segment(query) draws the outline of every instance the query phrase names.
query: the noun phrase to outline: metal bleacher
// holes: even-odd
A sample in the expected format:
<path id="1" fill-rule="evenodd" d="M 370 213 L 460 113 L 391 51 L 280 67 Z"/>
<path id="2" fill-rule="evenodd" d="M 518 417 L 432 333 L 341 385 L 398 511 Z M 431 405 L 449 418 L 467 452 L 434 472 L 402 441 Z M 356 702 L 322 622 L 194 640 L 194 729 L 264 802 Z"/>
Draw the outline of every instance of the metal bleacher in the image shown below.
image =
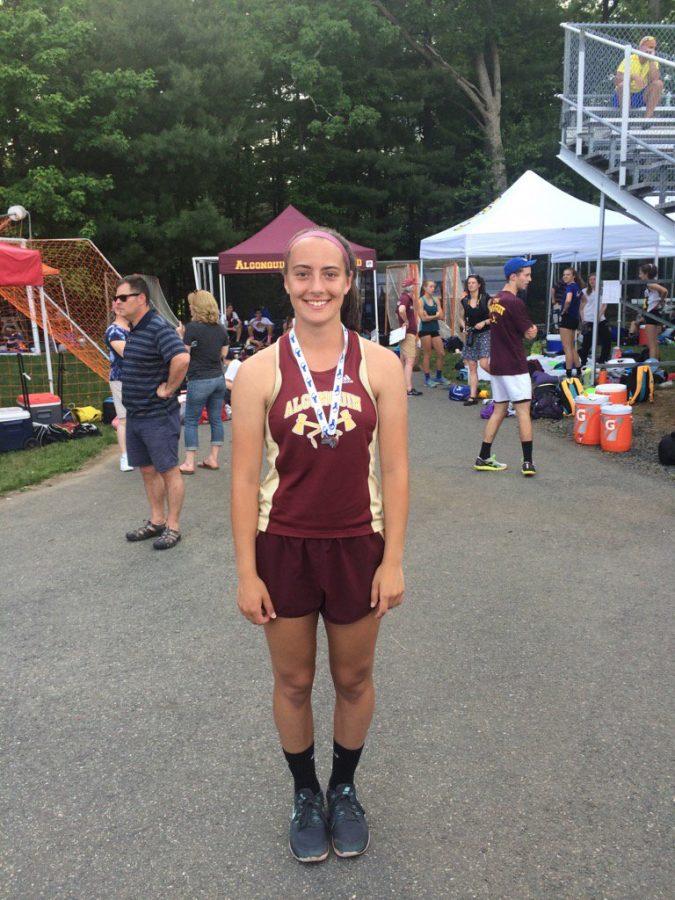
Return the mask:
<path id="1" fill-rule="evenodd" d="M 631 24 L 565 23 L 565 52 L 563 93 L 559 95 L 562 103 L 560 159 L 597 188 L 621 209 L 659 234 L 662 240 L 675 244 L 675 223 L 669 215 L 675 212 L 675 25 Z M 645 108 L 630 108 L 630 80 L 627 76 L 618 90 L 614 79 L 622 61 L 627 74 L 631 68 L 631 58 L 656 61 L 664 90 L 652 115 L 646 119 Z M 656 50 L 653 55 L 640 50 L 640 40 L 649 35 L 657 40 Z"/>

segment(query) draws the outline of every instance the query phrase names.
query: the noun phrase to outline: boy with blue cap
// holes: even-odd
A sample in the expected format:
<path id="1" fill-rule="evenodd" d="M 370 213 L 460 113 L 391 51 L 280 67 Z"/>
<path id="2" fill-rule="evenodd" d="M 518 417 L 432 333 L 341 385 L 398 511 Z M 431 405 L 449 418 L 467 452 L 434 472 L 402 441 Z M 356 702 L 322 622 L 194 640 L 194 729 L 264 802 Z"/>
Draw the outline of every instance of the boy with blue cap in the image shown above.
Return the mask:
<path id="1" fill-rule="evenodd" d="M 490 330 L 491 338 L 490 371 L 494 411 L 486 424 L 482 446 L 473 468 L 479 471 L 504 471 L 508 466 L 496 460 L 490 449 L 511 402 L 516 412 L 523 453 L 521 471 L 524 476 L 532 476 L 537 473 L 532 460 L 532 427 L 530 411 L 532 393 L 530 376 L 522 341 L 536 338 L 537 329 L 531 320 L 525 304 L 517 294 L 526 290 L 532 278 L 531 268 L 537 261 L 517 256 L 504 264 L 505 287 L 493 297 L 490 306 Z"/>

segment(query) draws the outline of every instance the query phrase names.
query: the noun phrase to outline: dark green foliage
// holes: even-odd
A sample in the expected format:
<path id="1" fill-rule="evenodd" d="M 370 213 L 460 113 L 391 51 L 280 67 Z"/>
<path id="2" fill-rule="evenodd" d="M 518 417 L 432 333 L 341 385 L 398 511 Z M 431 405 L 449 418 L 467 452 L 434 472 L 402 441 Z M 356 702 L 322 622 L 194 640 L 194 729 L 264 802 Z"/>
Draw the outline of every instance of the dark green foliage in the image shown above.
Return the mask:
<path id="1" fill-rule="evenodd" d="M 31 209 L 35 233 L 45 236 L 90 235 L 119 269 L 157 272 L 173 302 L 192 286 L 191 255 L 214 254 L 251 234 L 291 202 L 319 222 L 340 228 L 352 239 L 375 247 L 382 258 L 416 257 L 422 236 L 472 215 L 495 196 L 489 149 L 469 98 L 447 72 L 423 58 L 370 0 L 25 0 L 0 2 L 0 204 L 21 203 Z M 387 0 L 387 5 L 419 39 L 431 42 L 461 77 L 476 83 L 476 51 L 499 53 L 502 81 L 501 129 L 508 182 L 530 167 L 568 189 L 574 180 L 556 160 L 563 44 L 560 20 L 573 18 L 569 4 L 548 0 Z M 587 19 L 601 3 L 575 0 L 574 15 Z"/>

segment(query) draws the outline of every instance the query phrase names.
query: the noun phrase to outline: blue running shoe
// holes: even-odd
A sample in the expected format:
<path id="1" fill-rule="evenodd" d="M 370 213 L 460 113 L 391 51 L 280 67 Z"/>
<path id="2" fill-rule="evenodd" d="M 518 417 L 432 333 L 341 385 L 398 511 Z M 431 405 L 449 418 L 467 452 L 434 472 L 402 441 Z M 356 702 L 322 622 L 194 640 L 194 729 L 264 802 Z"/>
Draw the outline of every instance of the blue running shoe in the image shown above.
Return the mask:
<path id="1" fill-rule="evenodd" d="M 439 377 L 435 377 L 433 380 L 436 385 L 438 385 L 446 387 L 450 385 L 450 381 L 445 378 L 446 377 L 441 376 Z"/>
<path id="2" fill-rule="evenodd" d="M 329 826 L 334 852 L 340 857 L 352 857 L 360 855 L 368 848 L 370 836 L 364 810 L 357 799 L 354 784 L 342 784 L 327 792 Z"/>
<path id="3" fill-rule="evenodd" d="M 329 851 L 329 839 L 326 815 L 324 805 L 324 798 L 322 792 L 314 793 L 310 788 L 304 788 L 295 794 L 289 829 L 289 846 L 292 854 L 300 862 L 307 863 L 324 861 L 328 857 Z"/>

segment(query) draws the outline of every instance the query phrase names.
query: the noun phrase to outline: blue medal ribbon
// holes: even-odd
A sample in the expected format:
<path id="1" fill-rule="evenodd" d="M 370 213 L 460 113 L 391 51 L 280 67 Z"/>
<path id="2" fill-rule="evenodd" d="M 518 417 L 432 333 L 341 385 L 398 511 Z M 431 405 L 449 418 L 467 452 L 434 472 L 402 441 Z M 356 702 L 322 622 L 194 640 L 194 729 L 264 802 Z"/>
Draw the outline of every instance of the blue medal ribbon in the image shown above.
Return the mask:
<path id="1" fill-rule="evenodd" d="M 308 366 L 293 327 L 289 332 L 291 347 L 307 390 L 317 423 L 321 427 L 322 443 L 333 448 L 337 445 L 337 422 L 339 411 L 339 400 L 342 390 L 345 360 L 348 344 L 348 333 L 344 325 L 342 326 L 344 342 L 343 349 L 337 364 L 332 392 L 334 400 L 331 406 L 328 421 L 319 400 L 318 393 Z"/>

